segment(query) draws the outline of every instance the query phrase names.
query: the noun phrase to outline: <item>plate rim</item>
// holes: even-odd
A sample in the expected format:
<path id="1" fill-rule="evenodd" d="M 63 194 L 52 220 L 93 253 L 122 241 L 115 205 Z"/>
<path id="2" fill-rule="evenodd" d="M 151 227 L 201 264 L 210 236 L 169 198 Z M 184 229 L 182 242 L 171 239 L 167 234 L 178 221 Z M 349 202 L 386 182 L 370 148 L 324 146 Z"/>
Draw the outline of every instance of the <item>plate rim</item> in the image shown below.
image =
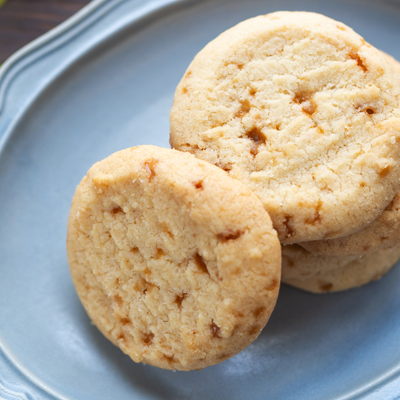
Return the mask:
<path id="1" fill-rule="evenodd" d="M 92 0 L 79 11 L 62 23 L 23 47 L 7 59 L 0 68 L 0 156 L 18 123 L 38 97 L 60 76 L 85 54 L 112 36 L 125 29 L 127 25 L 133 24 L 141 19 L 162 8 L 173 4 L 204 3 L 210 0 L 142 0 L 131 7 L 139 12 L 134 16 L 127 17 L 125 21 L 120 21 L 119 26 L 113 26 L 101 33 L 96 34 L 94 39 L 81 46 L 69 60 L 60 59 L 61 68 L 52 67 L 54 73 L 47 79 L 43 78 L 36 87 L 32 87 L 27 90 L 28 95 L 18 99 L 17 110 L 14 114 L 10 115 L 4 110 L 7 97 L 12 90 L 14 79 L 25 72 L 38 60 L 45 57 L 51 52 L 57 52 L 62 46 L 67 35 L 75 29 L 74 37 L 67 40 L 77 40 L 81 31 L 91 24 L 95 25 L 101 17 L 120 4 L 132 1 L 133 0 Z M 0 335 L 0 364 L 0 400 L 29 400 L 37 397 L 32 397 L 29 387 L 38 389 L 47 399 L 72 400 L 51 388 L 27 369 L 4 343 Z M 353 400 L 362 399 L 397 379 L 400 390 L 400 365 L 390 369 L 368 384 L 338 398 L 336 400 Z M 394 6 L 400 10 L 400 0 L 383 0 L 383 4 Z M 13 377 L 17 384 L 7 382 L 7 377 L 11 376 L 9 371 L 18 373 Z M 373 0 L 362 0 L 362 2 L 376 2 Z"/>

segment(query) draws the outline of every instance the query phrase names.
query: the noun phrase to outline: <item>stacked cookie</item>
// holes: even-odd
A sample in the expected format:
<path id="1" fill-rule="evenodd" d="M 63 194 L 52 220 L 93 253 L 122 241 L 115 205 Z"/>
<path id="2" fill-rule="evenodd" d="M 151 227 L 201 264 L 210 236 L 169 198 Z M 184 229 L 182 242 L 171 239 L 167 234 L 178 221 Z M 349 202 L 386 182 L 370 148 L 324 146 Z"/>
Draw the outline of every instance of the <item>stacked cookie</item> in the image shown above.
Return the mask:
<path id="1" fill-rule="evenodd" d="M 75 192 L 68 223 L 67 251 L 71 274 L 79 296 L 90 317 L 105 336 L 134 360 L 167 369 L 192 370 L 219 363 L 237 353 L 255 340 L 267 322 L 275 306 L 281 281 L 312 292 L 343 290 L 364 284 L 383 275 L 400 258 L 400 223 L 400 68 L 396 61 L 368 44 L 347 26 L 318 14 L 281 12 L 248 20 L 227 31 L 205 47 L 194 59 L 177 88 L 170 116 L 172 150 L 144 145 L 121 151 L 94 165 L 83 179 Z"/>
<path id="2" fill-rule="evenodd" d="M 360 285 L 381 276 L 400 257 L 398 202 L 399 179 L 400 85 L 399 63 L 371 46 L 347 26 L 318 14 L 279 12 L 245 21 L 224 33 L 204 48 L 192 62 L 177 89 L 171 113 L 171 145 L 177 149 L 191 152 L 197 157 L 223 168 L 230 176 L 243 182 L 257 195 L 270 215 L 283 247 L 283 281 L 298 287 L 315 292 L 341 290 Z"/>

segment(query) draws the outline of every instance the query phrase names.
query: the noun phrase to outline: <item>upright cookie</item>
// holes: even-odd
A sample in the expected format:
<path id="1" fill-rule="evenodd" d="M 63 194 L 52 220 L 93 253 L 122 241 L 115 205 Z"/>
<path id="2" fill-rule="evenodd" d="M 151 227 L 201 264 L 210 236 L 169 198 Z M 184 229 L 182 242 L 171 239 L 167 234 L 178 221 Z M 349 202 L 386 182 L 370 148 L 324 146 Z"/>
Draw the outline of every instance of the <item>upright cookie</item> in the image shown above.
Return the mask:
<path id="1" fill-rule="evenodd" d="M 343 24 L 318 14 L 301 12 L 278 12 L 245 21 L 227 31 L 206 46 L 195 58 L 178 86 L 170 116 L 172 147 L 189 152 L 226 170 L 233 177 L 240 180 L 256 193 L 269 213 L 283 244 L 340 237 L 356 232 L 378 216 L 390 202 L 400 187 L 400 75 L 395 65 L 348 27 Z"/>
<path id="2" fill-rule="evenodd" d="M 77 188 L 69 216 L 67 248 L 71 273 L 79 296 L 90 317 L 104 335 L 134 360 L 167 369 L 189 370 L 198 369 L 221 362 L 237 353 L 255 340 L 268 320 L 276 301 L 279 289 L 281 254 L 280 245 L 269 217 L 257 197 L 244 185 L 232 179 L 222 170 L 188 154 L 152 146 L 140 146 L 116 153 L 93 166 Z"/>
<path id="3" fill-rule="evenodd" d="M 306 291 L 314 293 L 319 293 L 336 292 L 358 287 L 380 278 L 391 269 L 400 257 L 400 247 L 399 245 L 390 249 L 381 249 L 364 256 L 356 258 L 337 268 L 329 268 L 332 264 L 328 264 L 326 269 L 315 270 L 313 274 L 306 276 L 295 278 L 287 276 L 287 265 L 283 260 L 282 271 L 282 282 Z M 322 256 L 312 255 L 316 260 Z M 285 260 L 285 255 L 282 259 Z"/>

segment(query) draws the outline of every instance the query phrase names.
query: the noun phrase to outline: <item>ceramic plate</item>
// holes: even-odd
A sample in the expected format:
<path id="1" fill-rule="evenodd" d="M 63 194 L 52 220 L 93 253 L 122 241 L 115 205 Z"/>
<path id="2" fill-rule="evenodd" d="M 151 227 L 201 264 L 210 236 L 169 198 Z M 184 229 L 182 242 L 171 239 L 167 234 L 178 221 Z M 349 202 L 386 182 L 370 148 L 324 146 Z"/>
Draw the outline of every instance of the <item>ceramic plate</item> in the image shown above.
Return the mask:
<path id="1" fill-rule="evenodd" d="M 307 10 L 320 12 L 348 24 L 374 45 L 400 59 L 400 1 L 322 0 L 239 0 L 189 1 L 143 0 L 100 0 L 93 3 L 64 24 L 17 53 L 0 70 L 0 256 L 0 399 L 138 400 L 143 399 L 217 399 L 221 400 L 250 399 L 400 399 L 400 267 L 396 267 L 380 281 L 349 292 L 318 296 L 283 286 L 273 317 L 257 341 L 238 355 L 220 365 L 189 373 L 166 371 L 134 363 L 106 340 L 90 322 L 78 299 L 69 275 L 65 246 L 67 217 L 74 189 L 91 164 L 118 150 L 140 144 L 152 144 L 168 147 L 169 122 L 168 117 L 175 87 L 195 54 L 209 41 L 226 29 L 246 18 L 279 10 Z"/>

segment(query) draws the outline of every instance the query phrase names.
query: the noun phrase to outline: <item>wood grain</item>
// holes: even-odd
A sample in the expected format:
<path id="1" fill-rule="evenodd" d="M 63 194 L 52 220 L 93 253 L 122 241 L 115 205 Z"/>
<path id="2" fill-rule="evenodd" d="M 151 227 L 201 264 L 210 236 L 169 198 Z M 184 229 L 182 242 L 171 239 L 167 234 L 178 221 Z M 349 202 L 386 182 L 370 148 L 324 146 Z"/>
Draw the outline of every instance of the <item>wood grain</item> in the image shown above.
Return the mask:
<path id="1" fill-rule="evenodd" d="M 90 1 L 88 0 L 8 0 L 4 6 L 0 9 L 0 63 L 5 61 L 11 55 L 26 44 L 53 28 L 74 14 Z"/>

